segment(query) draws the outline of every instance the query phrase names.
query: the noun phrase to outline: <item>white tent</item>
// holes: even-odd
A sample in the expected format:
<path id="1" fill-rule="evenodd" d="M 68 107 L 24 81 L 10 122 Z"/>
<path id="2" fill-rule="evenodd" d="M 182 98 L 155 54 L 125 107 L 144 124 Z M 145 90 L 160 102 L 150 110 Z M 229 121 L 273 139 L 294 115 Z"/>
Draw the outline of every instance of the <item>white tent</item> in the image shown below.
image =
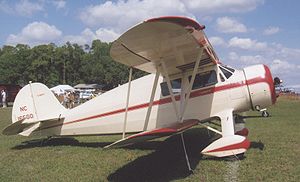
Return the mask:
<path id="1" fill-rule="evenodd" d="M 75 91 L 75 90 L 72 86 L 68 85 L 57 85 L 57 86 L 50 88 L 50 90 L 59 95 L 62 94 L 63 94 L 67 91 Z"/>

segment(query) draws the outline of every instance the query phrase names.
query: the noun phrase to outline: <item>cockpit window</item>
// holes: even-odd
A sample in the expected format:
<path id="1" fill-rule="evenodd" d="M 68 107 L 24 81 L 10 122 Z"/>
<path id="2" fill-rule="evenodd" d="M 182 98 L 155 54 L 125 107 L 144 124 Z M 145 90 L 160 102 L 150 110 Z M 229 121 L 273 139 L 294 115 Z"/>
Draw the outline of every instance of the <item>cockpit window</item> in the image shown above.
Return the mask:
<path id="1" fill-rule="evenodd" d="M 176 94 L 181 92 L 181 78 L 179 78 L 177 79 L 171 80 L 170 83 L 171 81 L 172 90 L 173 94 Z M 167 84 L 167 82 L 163 82 L 159 85 L 161 86 L 161 91 L 163 96 L 165 96 L 170 95 L 169 90 Z"/>
<path id="2" fill-rule="evenodd" d="M 211 70 L 211 71 L 203 73 L 200 73 L 195 76 L 194 84 L 193 85 L 192 89 L 198 89 L 204 87 L 213 85 L 217 83 L 217 79 L 216 72 L 213 70 Z M 189 76 L 189 81 L 191 80 L 191 76 Z"/>
<path id="3" fill-rule="evenodd" d="M 227 66 L 222 66 L 233 73 L 236 71 L 232 68 Z"/>
<path id="4" fill-rule="evenodd" d="M 220 69 L 223 73 L 227 79 L 232 76 L 233 73 L 234 71 L 234 69 L 230 68 L 231 70 L 227 70 L 229 69 L 226 67 L 219 66 Z M 233 70 L 233 72 L 231 71 L 232 70 Z"/>

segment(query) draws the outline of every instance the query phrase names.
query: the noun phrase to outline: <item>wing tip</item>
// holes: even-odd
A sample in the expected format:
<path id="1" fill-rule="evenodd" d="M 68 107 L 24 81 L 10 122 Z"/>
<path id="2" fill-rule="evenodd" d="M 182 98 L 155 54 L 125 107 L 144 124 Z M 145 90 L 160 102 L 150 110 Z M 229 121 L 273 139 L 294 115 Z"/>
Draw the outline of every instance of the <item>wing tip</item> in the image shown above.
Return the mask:
<path id="1" fill-rule="evenodd" d="M 163 16 L 159 17 L 153 18 L 143 21 L 146 22 L 150 22 L 161 21 L 165 21 L 179 24 L 180 25 L 185 27 L 187 26 L 191 26 L 195 28 L 197 30 L 201 30 L 205 29 L 205 27 L 204 25 L 200 25 L 197 21 L 191 18 L 183 16 Z"/>

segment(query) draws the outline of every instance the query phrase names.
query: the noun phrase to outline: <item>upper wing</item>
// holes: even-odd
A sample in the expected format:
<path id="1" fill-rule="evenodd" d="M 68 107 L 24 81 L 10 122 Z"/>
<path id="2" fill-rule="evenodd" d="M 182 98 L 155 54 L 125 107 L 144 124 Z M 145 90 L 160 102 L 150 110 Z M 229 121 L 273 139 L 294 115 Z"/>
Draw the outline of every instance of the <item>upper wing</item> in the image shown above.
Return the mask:
<path id="1" fill-rule="evenodd" d="M 216 64 L 218 63 L 218 59 L 206 37 L 203 31 L 204 27 L 198 24 L 198 23 L 191 19 L 183 17 L 161 17 L 159 18 L 149 19 L 137 25 L 130 29 L 113 42 L 110 52 L 111 55 L 114 60 L 121 63 L 150 73 L 156 73 L 156 67 L 162 60 L 165 64 L 168 72 L 171 75 L 193 67 L 202 47 L 204 50 L 202 56 L 200 59 L 200 66 L 204 66 Z"/>
<path id="2" fill-rule="evenodd" d="M 184 122 L 173 125 L 168 127 L 160 128 L 135 134 L 128 137 L 124 138 L 109 145 L 104 148 L 115 147 L 120 147 L 130 145 L 134 143 L 140 142 L 157 138 L 168 136 L 181 132 L 189 128 L 198 124 L 199 120 L 193 119 L 189 120 L 185 120 Z"/>

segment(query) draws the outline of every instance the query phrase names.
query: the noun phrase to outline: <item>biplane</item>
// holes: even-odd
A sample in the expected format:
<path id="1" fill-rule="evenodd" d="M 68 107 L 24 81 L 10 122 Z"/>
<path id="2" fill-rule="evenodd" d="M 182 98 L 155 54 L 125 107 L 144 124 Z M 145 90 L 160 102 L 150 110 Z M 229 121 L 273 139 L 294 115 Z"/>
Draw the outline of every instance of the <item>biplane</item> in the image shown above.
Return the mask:
<path id="1" fill-rule="evenodd" d="M 249 147 L 251 142 L 247 139 L 248 129 L 240 125 L 242 119 L 236 117 L 238 113 L 250 110 L 259 110 L 274 104 L 276 100 L 273 78 L 269 69 L 266 65 L 255 65 L 238 70 L 221 63 L 204 32 L 205 27 L 192 19 L 184 17 L 160 17 L 147 20 L 131 28 L 112 43 L 110 54 L 114 60 L 129 67 L 129 82 L 113 89 L 87 102 L 72 109 L 66 109 L 59 103 L 51 91 L 44 85 L 40 83 L 30 83 L 21 89 L 16 98 L 12 112 L 12 124 L 3 130 L 3 134 L 10 135 L 18 134 L 25 136 L 70 136 L 89 135 L 122 134 L 122 138 L 106 147 L 120 147 L 129 145 L 134 143 L 177 134 L 181 135 L 183 147 L 185 152 L 184 137 L 183 133 L 190 128 L 197 125 L 201 125 L 221 136 L 205 148 L 202 153 L 209 156 L 222 157 L 243 154 Z M 150 74 L 132 81 L 132 67 L 150 73 Z M 212 120 L 219 120 L 222 129 L 218 130 L 205 124 Z"/>

